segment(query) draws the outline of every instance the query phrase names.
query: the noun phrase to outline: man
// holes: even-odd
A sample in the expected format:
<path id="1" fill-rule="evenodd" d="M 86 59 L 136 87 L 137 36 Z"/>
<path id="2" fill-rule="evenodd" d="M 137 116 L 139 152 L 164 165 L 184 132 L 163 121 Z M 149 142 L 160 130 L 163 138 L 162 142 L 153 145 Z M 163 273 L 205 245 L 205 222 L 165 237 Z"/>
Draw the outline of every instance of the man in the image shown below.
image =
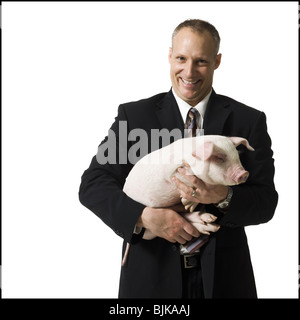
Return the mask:
<path id="1" fill-rule="evenodd" d="M 123 255 L 127 241 L 132 245 L 126 263 L 121 270 L 119 298 L 256 298 L 256 288 L 244 226 L 268 222 L 273 216 L 277 204 L 278 196 L 273 183 L 274 169 L 274 162 L 272 158 L 271 141 L 267 133 L 266 120 L 264 113 L 244 105 L 230 98 L 216 94 L 212 88 L 214 71 L 219 67 L 222 54 L 218 54 L 220 38 L 216 29 L 210 24 L 201 20 L 186 20 L 174 30 L 169 56 L 172 89 L 166 93 L 162 93 L 148 99 L 120 105 L 116 119 L 111 129 L 115 134 L 114 145 L 110 145 L 116 152 L 116 161 L 100 164 L 95 156 L 92 160 L 90 167 L 84 172 L 79 194 L 81 203 L 91 210 L 120 236 L 124 238 Z M 191 107 L 198 110 L 201 116 L 197 127 L 204 129 L 204 135 L 215 134 L 227 136 L 239 136 L 247 139 L 256 152 L 241 149 L 240 158 L 243 165 L 250 173 L 248 181 L 244 184 L 230 188 L 223 186 L 208 186 L 194 176 L 187 177 L 193 184 L 193 188 L 187 186 L 178 180 L 173 181 L 184 198 L 206 205 L 206 211 L 218 217 L 217 224 L 206 225 L 211 234 L 209 241 L 193 255 L 189 256 L 182 254 L 181 245 L 201 234 L 173 208 L 148 208 L 128 197 L 122 190 L 126 178 L 134 164 L 124 160 L 128 155 L 128 151 L 134 143 L 128 138 L 124 144 L 124 132 L 120 132 L 120 121 L 126 121 L 126 132 L 130 133 L 133 129 L 143 129 L 148 135 L 148 152 L 153 151 L 150 138 L 152 129 L 166 129 L 170 131 L 178 127 L 184 133 L 184 123 Z M 146 227 L 158 237 L 152 240 L 142 240 L 143 232 Z M 107 137 L 101 144 L 100 148 L 108 142 Z"/>

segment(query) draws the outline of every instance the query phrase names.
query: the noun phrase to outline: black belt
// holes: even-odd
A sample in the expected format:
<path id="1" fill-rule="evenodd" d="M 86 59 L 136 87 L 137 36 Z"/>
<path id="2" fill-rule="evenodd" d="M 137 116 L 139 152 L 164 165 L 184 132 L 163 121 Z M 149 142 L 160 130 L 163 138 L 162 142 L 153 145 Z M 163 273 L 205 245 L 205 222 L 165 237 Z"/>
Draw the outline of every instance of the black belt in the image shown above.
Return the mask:
<path id="1" fill-rule="evenodd" d="M 195 253 L 197 254 L 189 254 L 181 255 L 182 267 L 186 269 L 192 268 L 196 268 L 201 266 L 201 262 L 200 257 L 201 257 L 200 253 Z"/>

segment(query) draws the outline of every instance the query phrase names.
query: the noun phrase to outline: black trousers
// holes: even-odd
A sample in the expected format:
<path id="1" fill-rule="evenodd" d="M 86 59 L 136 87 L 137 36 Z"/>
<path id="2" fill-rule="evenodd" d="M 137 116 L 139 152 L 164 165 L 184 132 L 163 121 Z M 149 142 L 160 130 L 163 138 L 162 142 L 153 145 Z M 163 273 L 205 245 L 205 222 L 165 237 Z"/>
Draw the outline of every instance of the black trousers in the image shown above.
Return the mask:
<path id="1" fill-rule="evenodd" d="M 187 299 L 204 299 L 204 294 L 202 276 L 201 268 L 200 266 L 193 268 L 184 268 L 183 262 L 182 264 L 182 298 Z"/>

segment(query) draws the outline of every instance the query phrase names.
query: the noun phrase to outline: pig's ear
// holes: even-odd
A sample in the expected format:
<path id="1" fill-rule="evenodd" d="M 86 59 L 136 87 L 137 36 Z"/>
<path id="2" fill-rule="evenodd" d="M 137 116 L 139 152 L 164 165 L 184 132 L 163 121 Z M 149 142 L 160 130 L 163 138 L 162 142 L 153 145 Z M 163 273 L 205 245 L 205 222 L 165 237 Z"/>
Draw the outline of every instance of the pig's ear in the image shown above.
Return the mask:
<path id="1" fill-rule="evenodd" d="M 206 142 L 198 147 L 197 146 L 196 152 L 193 153 L 193 156 L 200 159 L 204 161 L 208 160 L 212 155 L 214 150 L 214 146 L 213 142 Z"/>
<path id="2" fill-rule="evenodd" d="M 233 143 L 235 146 L 236 147 L 240 145 L 241 144 L 245 145 L 247 148 L 248 149 L 252 151 L 255 151 L 255 149 L 251 147 L 249 143 L 245 138 L 237 137 L 229 137 L 229 138 Z"/>

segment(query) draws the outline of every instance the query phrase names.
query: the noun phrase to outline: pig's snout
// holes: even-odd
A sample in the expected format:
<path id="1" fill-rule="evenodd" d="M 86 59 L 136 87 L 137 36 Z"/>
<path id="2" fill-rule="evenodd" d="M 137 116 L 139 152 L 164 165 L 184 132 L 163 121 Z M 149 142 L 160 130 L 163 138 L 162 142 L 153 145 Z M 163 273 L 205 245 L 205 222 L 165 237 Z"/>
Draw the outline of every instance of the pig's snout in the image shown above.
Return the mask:
<path id="1" fill-rule="evenodd" d="M 240 184 L 246 182 L 246 180 L 247 180 L 249 176 L 249 172 L 243 169 L 240 169 L 236 171 L 232 177 L 232 179 L 236 184 Z"/>
<path id="2" fill-rule="evenodd" d="M 240 184 L 246 182 L 246 180 L 247 180 L 249 176 L 249 172 L 245 171 L 243 172 L 241 172 L 238 176 L 236 180 L 237 183 Z"/>

